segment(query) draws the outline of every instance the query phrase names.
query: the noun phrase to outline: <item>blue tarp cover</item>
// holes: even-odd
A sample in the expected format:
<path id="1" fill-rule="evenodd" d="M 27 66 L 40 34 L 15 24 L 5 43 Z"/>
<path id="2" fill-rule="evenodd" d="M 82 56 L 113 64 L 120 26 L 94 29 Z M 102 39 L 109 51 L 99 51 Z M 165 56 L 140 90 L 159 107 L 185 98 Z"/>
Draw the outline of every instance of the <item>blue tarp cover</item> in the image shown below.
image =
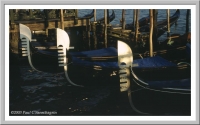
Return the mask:
<path id="1" fill-rule="evenodd" d="M 103 68 L 113 68 L 118 69 L 118 62 L 115 61 L 111 62 L 94 62 L 90 61 L 82 60 L 79 58 L 76 57 L 93 57 L 112 56 L 117 56 L 117 49 L 112 47 L 110 47 L 108 48 L 102 49 L 89 51 L 77 52 L 69 52 L 69 53 L 72 57 L 72 62 L 77 65 L 93 67 L 94 66 L 99 66 Z M 151 57 L 140 59 L 136 59 L 132 62 L 135 67 L 136 68 L 150 68 L 169 67 L 176 67 L 176 64 L 170 62 L 161 57 L 157 56 L 153 56 L 155 57 Z M 190 89 L 191 87 L 191 79 L 183 79 L 179 80 L 175 80 L 159 81 L 148 81 L 149 87 L 154 88 L 173 88 Z M 38 52 L 48 55 L 52 55 L 57 56 L 57 53 L 55 52 L 41 51 Z M 135 66 L 134 64 L 136 64 Z"/>
<path id="2" fill-rule="evenodd" d="M 79 56 L 80 57 L 95 57 L 112 56 L 117 56 L 117 49 L 112 47 L 108 47 L 110 48 L 106 48 L 97 50 L 88 51 L 78 52 L 70 52 L 71 57 L 72 55 L 72 60 L 74 64 L 76 64 L 86 66 L 100 66 L 104 68 L 118 68 L 118 62 L 94 62 L 82 60 L 80 58 L 76 58 Z M 137 64 L 133 66 L 135 67 L 142 68 L 164 67 L 175 66 L 177 65 L 166 60 L 161 57 L 157 56 L 153 57 L 150 57 L 142 59 L 135 59 L 133 62 L 133 64 Z"/>
<path id="3" fill-rule="evenodd" d="M 71 56 L 87 57 L 94 57 L 97 56 L 95 57 L 108 56 L 117 56 L 118 55 L 117 50 L 116 48 L 112 47 L 107 47 L 109 48 L 105 48 L 96 50 L 87 51 L 77 52 L 69 52 Z"/>
<path id="4" fill-rule="evenodd" d="M 187 79 L 174 80 L 160 81 L 150 81 L 146 82 L 148 83 L 150 88 L 158 88 L 156 89 L 163 88 L 169 88 L 184 89 L 191 89 L 191 79 L 189 78 Z"/>
<path id="5" fill-rule="evenodd" d="M 70 52 L 68 53 L 72 56 L 72 60 L 73 64 L 75 64 L 85 66 L 99 66 L 103 68 L 118 68 L 118 62 L 94 62 L 90 61 L 82 60 L 79 58 L 76 57 L 89 57 L 87 58 L 94 57 L 101 57 L 116 56 L 117 58 L 117 49 L 113 47 L 108 47 L 110 48 L 106 48 L 97 50 L 86 51 L 78 52 Z M 157 56 L 153 56 L 155 57 L 151 57 L 140 59 L 134 59 L 133 64 L 134 67 L 141 68 L 148 68 L 163 67 L 176 66 L 176 64 L 170 62 L 161 57 Z M 55 56 L 56 57 L 58 53 L 57 52 L 53 52 L 41 50 L 38 50 L 39 53 L 48 55 Z"/>

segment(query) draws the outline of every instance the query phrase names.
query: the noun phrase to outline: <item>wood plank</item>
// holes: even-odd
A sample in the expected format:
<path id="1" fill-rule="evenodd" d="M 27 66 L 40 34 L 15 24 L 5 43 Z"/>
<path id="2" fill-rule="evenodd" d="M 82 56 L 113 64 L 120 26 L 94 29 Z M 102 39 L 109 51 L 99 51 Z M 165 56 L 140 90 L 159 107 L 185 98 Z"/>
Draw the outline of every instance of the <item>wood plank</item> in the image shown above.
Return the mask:
<path id="1" fill-rule="evenodd" d="M 44 20 L 42 21 L 38 21 L 34 20 L 36 21 L 15 21 L 15 23 L 21 23 L 29 27 L 31 31 L 32 30 L 44 30 L 46 29 L 45 25 L 45 21 Z M 82 26 L 86 26 L 90 24 L 90 19 L 78 19 L 78 23 L 76 24 L 75 25 L 74 20 L 72 20 L 64 21 L 64 24 L 65 28 L 68 27 L 75 27 Z M 60 27 L 60 22 L 58 21 L 50 21 L 48 22 L 49 24 L 48 28 L 50 29 L 52 28 L 56 28 Z"/>

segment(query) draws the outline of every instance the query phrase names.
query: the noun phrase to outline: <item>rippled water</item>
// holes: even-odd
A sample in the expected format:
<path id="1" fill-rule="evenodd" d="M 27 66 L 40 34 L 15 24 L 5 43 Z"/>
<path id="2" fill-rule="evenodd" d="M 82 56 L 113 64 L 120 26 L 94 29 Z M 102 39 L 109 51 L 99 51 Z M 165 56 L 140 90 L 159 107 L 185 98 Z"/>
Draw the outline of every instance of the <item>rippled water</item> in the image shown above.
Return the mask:
<path id="1" fill-rule="evenodd" d="M 34 112 L 44 112 L 44 111 L 57 113 L 55 114 L 50 114 L 50 115 L 67 116 L 75 115 L 76 116 L 129 116 L 142 115 L 137 113 L 132 110 L 128 101 L 127 94 L 126 92 L 122 94 L 121 92 L 119 95 L 119 87 L 116 87 L 119 83 L 117 76 L 109 78 L 111 79 L 101 77 L 101 78 L 96 80 L 92 82 L 93 84 L 83 87 L 85 88 L 80 87 L 76 87 L 69 84 L 65 78 L 64 73 L 54 73 L 40 72 L 32 70 L 30 66 L 20 66 L 20 71 L 23 82 L 21 83 L 21 87 L 23 92 L 13 95 L 11 90 L 11 97 L 16 97 L 10 101 L 10 113 L 13 111 Z M 174 111 L 166 112 L 159 115 L 165 115 L 169 116 L 174 115 L 184 115 L 184 110 L 178 111 L 172 110 Z M 41 116 L 38 114 L 25 114 L 10 114 L 11 115 L 22 115 L 37 116 Z M 75 79 L 79 79 L 86 84 L 87 84 L 89 78 L 83 79 L 78 77 Z M 157 111 L 155 107 L 151 110 Z M 16 98 L 17 95 L 20 98 Z M 49 114 L 45 114 L 48 116 Z"/>
<path id="2" fill-rule="evenodd" d="M 19 98 L 13 98 L 15 99 L 10 102 L 10 111 L 46 111 L 53 111 L 57 113 L 56 115 L 84 115 L 93 113 L 94 115 L 101 114 L 99 115 L 103 114 L 99 112 L 92 112 L 99 104 L 102 100 L 104 100 L 109 97 L 110 93 L 110 87 L 108 86 L 99 85 L 85 86 L 84 88 L 80 87 L 75 87 L 69 84 L 65 78 L 64 73 L 65 72 L 57 73 L 40 72 L 32 70 L 30 66 L 20 66 L 20 71 L 23 82 L 21 86 L 23 93 L 23 95 L 19 95 L 21 99 L 19 100 L 15 100 Z M 21 115 L 34 115 L 32 114 L 18 114 Z M 11 92 L 11 96 L 17 96 L 12 94 L 12 89 Z"/>

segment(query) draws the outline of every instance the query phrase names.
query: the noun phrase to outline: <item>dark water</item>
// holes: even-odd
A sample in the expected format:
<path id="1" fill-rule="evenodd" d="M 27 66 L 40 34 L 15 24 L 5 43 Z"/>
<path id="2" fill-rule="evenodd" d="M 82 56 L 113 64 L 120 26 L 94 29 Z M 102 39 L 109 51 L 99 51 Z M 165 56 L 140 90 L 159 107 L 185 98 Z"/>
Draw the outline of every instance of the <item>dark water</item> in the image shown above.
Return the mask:
<path id="1" fill-rule="evenodd" d="M 143 116 L 143 114 L 140 114 L 132 110 L 130 106 L 129 101 L 127 96 L 127 92 L 119 93 L 119 81 L 118 76 L 113 74 L 109 77 L 102 75 L 97 72 L 93 73 L 86 73 L 89 71 L 77 71 L 77 73 L 83 73 L 81 74 L 72 74 L 74 75 L 71 80 L 77 84 L 85 85 L 82 87 L 76 87 L 69 84 L 65 78 L 64 73 L 56 73 L 38 72 L 33 70 L 27 65 L 20 65 L 20 72 L 22 80 L 17 83 L 21 85 L 21 91 L 13 89 L 10 90 L 10 115 L 46 116 L 109 116 Z M 189 96 L 179 95 L 171 95 L 159 93 L 153 93 L 149 91 L 142 90 L 131 93 L 134 95 L 133 101 L 136 107 L 137 108 L 144 112 L 148 112 L 147 116 L 181 116 L 190 115 Z M 12 111 L 22 111 L 22 114 L 12 114 Z M 37 113 L 46 112 L 50 112 L 51 113 L 43 114 L 35 114 Z M 27 112 L 32 112 L 31 114 L 25 113 Z M 173 107 L 170 106 L 172 103 Z"/>
<path id="2" fill-rule="evenodd" d="M 43 112 L 45 111 L 53 113 L 50 115 L 68 115 L 66 116 L 74 115 L 78 116 L 91 115 L 125 116 L 129 115 L 130 116 L 140 115 L 132 110 L 128 102 L 127 93 L 119 93 L 119 82 L 117 76 L 109 77 L 100 77 L 94 78 L 85 72 L 85 73 L 79 75 L 80 76 L 88 76 L 80 79 L 77 74 L 74 74 L 74 77 L 78 83 L 86 83 L 89 81 L 93 83 L 83 87 L 75 87 L 69 84 L 65 78 L 64 73 L 54 73 L 40 72 L 34 71 L 27 65 L 23 65 L 20 63 L 19 65 L 21 81 L 19 79 L 18 84 L 21 85 L 21 89 L 16 94 L 15 90 L 10 89 L 10 110 L 10 115 L 17 115 L 12 113 L 11 111 L 24 111 L 24 113 L 18 114 L 19 115 L 31 115 L 35 116 L 37 114 L 23 114 L 26 112 Z M 173 25 L 171 28 L 171 33 L 175 33 L 184 34 L 185 30 L 186 14 L 186 10 L 180 10 L 181 14 L 176 26 Z M 115 10 L 116 18 L 110 23 L 114 25 L 119 24 L 121 17 L 121 10 Z M 186 115 L 181 110 L 177 111 L 175 110 L 171 112 L 164 112 L 158 115 Z M 133 16 L 133 10 L 126 10 L 126 23 L 131 23 Z M 166 18 L 166 10 L 158 10 L 158 21 Z M 97 19 L 102 18 L 104 14 L 104 10 L 97 10 Z M 140 18 L 148 15 L 149 10 L 140 10 Z M 79 10 L 79 16 L 84 15 L 91 12 L 91 10 Z M 170 15 L 173 15 L 176 10 L 170 10 Z M 165 40 L 166 33 L 160 38 Z M 156 108 L 151 110 L 157 110 Z M 48 116 L 50 114 L 44 114 Z"/>
<path id="3" fill-rule="evenodd" d="M 28 66 L 20 66 L 20 71 L 22 79 L 21 83 L 22 92 L 13 95 L 12 89 L 10 92 L 11 96 L 10 105 L 10 115 L 16 115 L 11 111 L 37 112 L 41 112 L 45 111 L 52 112 L 56 112 L 56 114 L 50 114 L 52 115 L 57 115 L 61 116 L 68 115 L 66 116 L 74 115 L 78 116 L 89 115 L 134 115 L 135 113 L 131 111 L 128 102 L 121 104 L 119 95 L 117 94 L 119 89 L 116 85 L 112 85 L 110 84 L 117 83 L 114 77 L 112 83 L 110 83 L 109 79 L 101 77 L 92 81 L 92 75 L 89 81 L 89 76 L 84 80 L 83 78 L 77 77 L 78 81 L 77 84 L 82 84 L 86 83 L 84 87 L 75 87 L 69 84 L 65 78 L 64 73 L 54 73 L 38 72 L 33 70 Z M 22 113 L 17 115 L 31 115 L 35 116 L 35 114 L 26 114 Z M 87 82 L 91 82 L 94 84 L 87 85 Z M 121 101 L 127 101 L 125 98 Z M 115 93 L 117 95 L 112 95 Z M 120 106 L 125 106 L 123 108 Z M 44 114 L 48 116 L 49 114 Z"/>

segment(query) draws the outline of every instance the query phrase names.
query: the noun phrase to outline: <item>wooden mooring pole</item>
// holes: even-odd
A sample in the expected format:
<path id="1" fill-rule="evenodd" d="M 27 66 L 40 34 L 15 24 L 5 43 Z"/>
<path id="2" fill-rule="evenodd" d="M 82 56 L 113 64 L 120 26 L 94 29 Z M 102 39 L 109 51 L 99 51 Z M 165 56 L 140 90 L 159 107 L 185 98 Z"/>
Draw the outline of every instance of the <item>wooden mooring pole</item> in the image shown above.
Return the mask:
<path id="1" fill-rule="evenodd" d="M 125 9 L 123 9 L 122 12 L 122 31 L 125 30 Z"/>
<path id="2" fill-rule="evenodd" d="M 136 9 L 134 9 L 133 12 L 133 30 L 132 31 L 136 30 L 135 29 L 136 23 L 135 25 L 136 21 Z"/>
<path id="3" fill-rule="evenodd" d="M 169 40 L 170 34 L 170 11 L 171 10 L 167 9 L 167 36 Z"/>
<path id="4" fill-rule="evenodd" d="M 105 48 L 107 48 L 107 9 L 105 9 L 104 12 L 104 21 L 105 19 L 104 24 L 104 40 Z"/>
<path id="5" fill-rule="evenodd" d="M 94 9 L 94 22 L 91 23 L 91 28 L 93 36 L 93 40 L 94 44 L 93 48 L 96 49 L 97 49 L 97 42 L 96 29 L 96 9 Z"/>
<path id="6" fill-rule="evenodd" d="M 88 44 L 88 48 L 90 51 L 91 47 L 91 43 L 90 36 L 91 28 L 90 21 L 89 21 L 86 27 L 87 34 Z"/>
<path id="7" fill-rule="evenodd" d="M 11 23 L 10 21 L 10 28 L 13 29 L 14 27 L 14 14 L 13 9 L 10 9 L 9 11 Z"/>
<path id="8" fill-rule="evenodd" d="M 149 39 L 150 53 L 150 57 L 153 57 L 153 43 L 152 39 L 153 31 L 153 10 L 151 9 L 149 10 L 150 18 L 150 30 Z"/>
<path id="9" fill-rule="evenodd" d="M 157 9 L 153 9 L 153 42 L 156 43 L 157 43 L 157 18 L 158 10 Z"/>
<path id="10" fill-rule="evenodd" d="M 190 9 L 187 9 L 186 18 L 186 33 L 189 32 L 189 19 Z"/>
<path id="11" fill-rule="evenodd" d="M 75 16 L 74 23 L 75 25 L 78 24 L 78 9 L 75 9 Z"/>
<path id="12" fill-rule="evenodd" d="M 29 9 L 29 15 L 32 19 L 33 17 L 33 10 L 31 9 Z"/>
<path id="13" fill-rule="evenodd" d="M 48 35 L 48 31 L 49 23 L 48 19 L 49 21 L 49 17 L 48 10 L 46 9 L 44 9 L 45 17 L 44 25 L 45 29 L 45 33 L 47 37 Z"/>
<path id="14" fill-rule="evenodd" d="M 140 10 L 136 9 L 136 13 L 135 26 L 135 42 L 139 41 L 138 40 L 138 36 L 139 24 L 138 20 L 139 16 L 139 11 Z"/>
<path id="15" fill-rule="evenodd" d="M 9 25 L 9 34 L 10 32 L 9 38 L 10 42 L 9 40 L 10 44 L 10 51 L 15 54 L 17 55 L 18 53 L 18 43 L 20 39 L 19 36 L 19 25 L 15 23 L 14 22 L 14 14 L 13 9 L 10 9 L 9 12 L 10 16 L 11 20 L 10 18 L 11 21 Z"/>
<path id="16" fill-rule="evenodd" d="M 96 9 L 94 9 L 94 21 L 96 21 Z"/>
<path id="17" fill-rule="evenodd" d="M 64 30 L 64 22 L 63 9 L 61 9 L 60 12 L 60 16 L 61 28 L 62 29 Z"/>

